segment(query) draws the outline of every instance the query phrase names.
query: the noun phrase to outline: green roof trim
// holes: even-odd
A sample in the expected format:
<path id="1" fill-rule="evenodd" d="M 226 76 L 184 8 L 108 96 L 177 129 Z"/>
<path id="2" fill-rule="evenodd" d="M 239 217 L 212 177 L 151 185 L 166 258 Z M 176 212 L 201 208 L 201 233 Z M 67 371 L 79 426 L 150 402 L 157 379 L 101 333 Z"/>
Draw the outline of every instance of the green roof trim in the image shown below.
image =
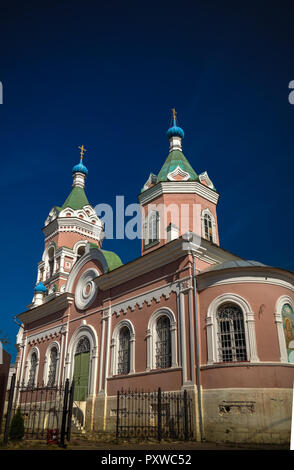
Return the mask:
<path id="1" fill-rule="evenodd" d="M 111 251 L 101 250 L 106 260 L 108 267 L 108 271 L 111 271 L 123 265 L 123 264 L 120 258 L 116 253 Z"/>
<path id="2" fill-rule="evenodd" d="M 85 205 L 90 205 L 86 196 L 84 189 L 80 187 L 74 187 L 69 195 L 61 208 L 61 209 L 65 209 L 66 207 L 70 207 L 71 209 L 76 210 L 82 209 Z"/>
<path id="3" fill-rule="evenodd" d="M 174 170 L 179 166 L 185 172 L 189 173 L 190 177 L 190 181 L 198 181 L 199 179 L 197 174 L 192 167 L 182 152 L 178 150 L 174 150 L 169 153 L 167 158 L 158 175 L 158 182 L 163 181 L 168 181 L 167 175 Z"/>

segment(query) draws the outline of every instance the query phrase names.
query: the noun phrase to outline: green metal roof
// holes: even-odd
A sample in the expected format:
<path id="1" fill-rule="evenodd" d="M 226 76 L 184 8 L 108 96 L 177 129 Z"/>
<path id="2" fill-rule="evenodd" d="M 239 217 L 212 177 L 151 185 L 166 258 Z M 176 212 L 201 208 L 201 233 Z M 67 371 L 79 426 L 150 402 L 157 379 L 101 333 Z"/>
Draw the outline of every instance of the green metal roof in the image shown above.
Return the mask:
<path id="1" fill-rule="evenodd" d="M 179 166 L 185 172 L 189 173 L 190 177 L 190 181 L 198 181 L 198 176 L 191 166 L 187 159 L 181 151 L 177 150 L 172 150 L 169 154 L 167 158 L 158 175 L 158 182 L 163 181 L 168 181 L 167 175 Z"/>
<path id="2" fill-rule="evenodd" d="M 69 207 L 74 210 L 82 209 L 84 206 L 89 205 L 89 203 L 85 193 L 84 189 L 80 187 L 74 187 L 69 195 L 61 208 L 62 209 L 66 209 L 64 208 Z"/>
<path id="3" fill-rule="evenodd" d="M 105 250 L 101 250 L 106 259 L 108 266 L 109 271 L 111 271 L 123 265 L 123 264 L 119 256 L 114 252 Z"/>
<path id="4" fill-rule="evenodd" d="M 106 260 L 108 267 L 108 271 L 111 271 L 123 265 L 123 264 L 119 256 L 114 252 L 106 250 L 101 250 Z M 99 250 L 99 246 L 94 243 L 90 243 L 90 245 L 91 249 L 95 249 Z"/>

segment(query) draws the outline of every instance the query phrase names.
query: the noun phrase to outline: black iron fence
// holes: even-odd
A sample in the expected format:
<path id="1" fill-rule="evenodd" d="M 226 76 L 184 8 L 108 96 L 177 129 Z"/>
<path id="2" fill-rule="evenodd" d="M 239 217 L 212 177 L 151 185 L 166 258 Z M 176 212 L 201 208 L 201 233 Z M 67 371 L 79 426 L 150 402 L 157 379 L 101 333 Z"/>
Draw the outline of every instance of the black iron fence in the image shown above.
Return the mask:
<path id="1" fill-rule="evenodd" d="M 181 392 L 162 392 L 160 388 L 156 392 L 120 391 L 117 392 L 116 427 L 116 438 L 154 438 L 159 440 L 166 439 L 193 440 L 194 435 L 192 404 L 192 398 L 188 396 L 187 391 Z"/>
<path id="2" fill-rule="evenodd" d="M 66 380 L 65 385 L 57 386 L 46 386 L 43 384 L 32 386 L 25 385 L 22 383 L 15 384 L 15 374 L 12 379 L 8 402 L 4 434 L 4 443 L 8 443 L 10 425 L 13 418 L 19 408 L 24 421 L 24 437 L 27 439 L 47 439 L 53 433 L 58 436 L 58 440 L 61 445 L 64 445 L 65 439 L 70 440 L 74 385 L 69 386 L 69 379 Z"/>

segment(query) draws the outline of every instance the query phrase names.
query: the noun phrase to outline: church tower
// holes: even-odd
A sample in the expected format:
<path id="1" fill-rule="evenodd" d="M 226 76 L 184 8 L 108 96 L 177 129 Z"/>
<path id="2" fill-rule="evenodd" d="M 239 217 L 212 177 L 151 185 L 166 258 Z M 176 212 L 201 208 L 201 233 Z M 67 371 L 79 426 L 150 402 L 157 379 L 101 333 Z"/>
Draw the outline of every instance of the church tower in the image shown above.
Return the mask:
<path id="1" fill-rule="evenodd" d="M 80 148 L 80 162 L 72 168 L 73 180 L 72 189 L 69 195 L 61 207 L 54 206 L 47 217 L 43 231 L 45 239 L 45 246 L 41 261 L 38 264 L 38 271 L 37 282 L 32 307 L 42 304 L 44 296 L 52 296 L 52 298 L 60 293 L 64 292 L 69 273 L 76 262 L 85 252 L 87 243 L 100 249 L 104 238 L 104 229 L 102 221 L 98 218 L 94 209 L 90 204 L 84 191 L 85 181 L 88 171 L 83 162 L 84 154 L 86 150 L 83 145 Z"/>
<path id="2" fill-rule="evenodd" d="M 166 133 L 169 140 L 169 154 L 158 175 L 151 173 L 138 198 L 142 208 L 143 231 L 142 254 L 144 255 L 189 231 L 196 233 L 214 244 L 219 245 L 219 240 L 216 208 L 219 196 L 206 171 L 198 175 L 192 167 L 182 151 L 182 141 L 184 137 L 184 131 L 177 123 L 176 112 L 173 108 L 172 125 Z"/>

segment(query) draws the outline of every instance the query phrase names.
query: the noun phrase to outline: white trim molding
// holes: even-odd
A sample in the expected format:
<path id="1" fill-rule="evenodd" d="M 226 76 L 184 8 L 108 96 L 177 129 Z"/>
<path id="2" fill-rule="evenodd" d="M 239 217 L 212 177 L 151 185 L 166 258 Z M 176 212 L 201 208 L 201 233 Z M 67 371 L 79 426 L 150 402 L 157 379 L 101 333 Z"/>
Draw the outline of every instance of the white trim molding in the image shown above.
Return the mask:
<path id="1" fill-rule="evenodd" d="M 289 304 L 294 312 L 294 302 L 291 297 L 287 295 L 282 295 L 284 296 L 279 297 L 276 303 L 275 308 L 275 323 L 276 323 L 278 339 L 280 351 L 280 361 L 283 363 L 288 363 L 288 357 L 285 338 L 282 313 L 282 309 L 285 304 Z"/>
<path id="2" fill-rule="evenodd" d="M 83 273 L 79 279 L 75 291 L 75 301 L 76 307 L 80 310 L 84 310 L 88 308 L 94 301 L 96 297 L 98 289 L 97 285 L 93 280 L 100 275 L 97 269 L 91 268 L 83 272 Z"/>
<path id="3" fill-rule="evenodd" d="M 37 386 L 38 381 L 38 377 L 40 360 L 40 352 L 38 347 L 35 346 L 30 349 L 27 358 L 25 365 L 25 380 L 24 378 L 25 385 L 28 385 L 29 377 L 30 379 L 31 362 L 31 358 L 34 353 L 36 354 L 37 358 L 35 374 L 33 387 Z"/>
<path id="4" fill-rule="evenodd" d="M 202 237 L 205 239 L 207 239 L 205 235 L 205 224 L 204 226 L 205 215 L 207 215 L 209 216 L 211 220 L 212 230 L 212 239 L 213 243 L 217 243 L 216 228 L 216 221 L 214 216 L 211 211 L 207 208 L 201 212 L 201 229 Z"/>
<path id="5" fill-rule="evenodd" d="M 90 248 L 87 253 L 88 246 L 87 244 L 86 252 L 74 265 L 69 275 L 66 286 L 65 288 L 66 292 L 72 292 L 75 279 L 79 274 L 83 266 L 90 261 L 98 261 L 102 266 L 104 273 L 107 273 L 108 267 L 105 257 L 101 250 L 93 249 Z"/>
<path id="6" fill-rule="evenodd" d="M 59 342 L 55 341 L 53 341 L 48 347 L 46 351 L 44 360 L 43 377 L 43 381 L 46 387 L 48 380 L 49 376 L 50 362 L 50 358 L 51 350 L 54 348 L 58 349 L 57 350 L 57 357 L 56 368 L 54 386 L 58 386 L 60 384 L 58 383 L 60 364 L 60 346 Z"/>
<path id="7" fill-rule="evenodd" d="M 125 319 L 118 322 L 113 331 L 111 345 L 111 365 L 110 376 L 116 376 L 118 373 L 118 356 L 119 336 L 121 329 L 125 327 L 129 330 L 130 334 L 129 365 L 129 370 L 128 374 L 135 374 L 135 332 L 134 327 L 131 321 Z"/>
<path id="8" fill-rule="evenodd" d="M 94 328 L 90 325 L 83 324 L 82 326 L 75 331 L 70 340 L 68 348 L 68 353 L 66 359 L 66 378 L 73 379 L 74 371 L 75 352 L 78 345 L 80 339 L 84 336 L 89 340 L 90 344 L 90 362 L 89 371 L 88 392 L 89 396 L 95 396 L 96 392 L 96 388 L 98 365 L 98 339 L 97 334 Z"/>
<path id="9" fill-rule="evenodd" d="M 173 181 L 179 181 L 175 178 L 178 176 L 182 177 L 181 178 L 181 181 L 186 181 L 190 179 L 190 174 L 182 169 L 179 165 L 174 169 L 174 170 L 168 173 L 167 178 L 168 180 Z"/>
<path id="10" fill-rule="evenodd" d="M 147 342 L 147 364 L 146 371 L 148 371 L 156 369 L 156 357 L 155 359 L 156 351 L 156 325 L 159 318 L 163 316 L 167 316 L 170 321 L 171 345 L 171 367 L 173 368 L 178 367 L 177 352 L 177 327 L 176 318 L 172 310 L 166 306 L 155 311 L 151 316 L 148 323 L 146 338 Z"/>
<path id="11" fill-rule="evenodd" d="M 218 351 L 217 311 L 219 307 L 225 303 L 229 303 L 234 304 L 240 307 L 243 313 L 244 317 L 245 336 L 248 361 L 253 363 L 259 362 L 257 351 L 257 347 L 255 329 L 255 323 L 254 314 L 247 300 L 236 294 L 230 293 L 226 293 L 215 298 L 210 304 L 208 308 L 206 320 L 207 338 L 207 343 L 208 359 L 207 364 L 210 365 L 221 362 Z"/>

